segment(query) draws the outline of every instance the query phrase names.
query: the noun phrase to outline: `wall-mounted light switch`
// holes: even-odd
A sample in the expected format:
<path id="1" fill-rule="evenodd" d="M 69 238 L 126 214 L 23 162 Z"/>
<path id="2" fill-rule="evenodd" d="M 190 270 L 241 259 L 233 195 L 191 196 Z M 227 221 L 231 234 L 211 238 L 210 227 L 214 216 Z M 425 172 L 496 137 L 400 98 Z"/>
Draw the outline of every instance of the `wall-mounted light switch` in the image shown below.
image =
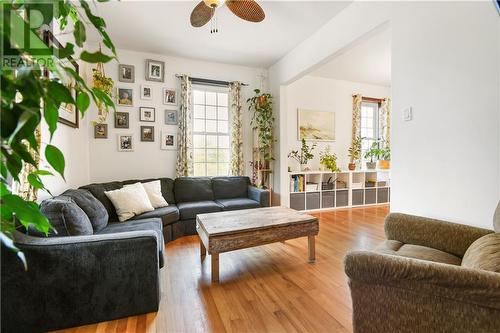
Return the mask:
<path id="1" fill-rule="evenodd" d="M 406 121 L 411 121 L 412 119 L 412 107 L 408 107 L 403 110 L 403 120 Z"/>

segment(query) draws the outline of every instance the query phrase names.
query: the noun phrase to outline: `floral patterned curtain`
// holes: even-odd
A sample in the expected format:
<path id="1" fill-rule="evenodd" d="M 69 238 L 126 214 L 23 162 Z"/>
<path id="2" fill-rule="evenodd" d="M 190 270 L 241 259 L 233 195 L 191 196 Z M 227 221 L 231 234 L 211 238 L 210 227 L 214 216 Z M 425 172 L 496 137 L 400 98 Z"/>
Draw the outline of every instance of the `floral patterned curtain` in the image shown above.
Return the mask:
<path id="1" fill-rule="evenodd" d="M 181 83 L 180 100 L 180 109 L 178 135 L 178 145 L 176 169 L 176 173 L 177 177 L 193 176 L 193 153 L 192 116 L 191 99 L 192 87 L 190 79 L 187 75 L 182 75 L 180 78 Z"/>
<path id="2" fill-rule="evenodd" d="M 15 182 L 14 184 L 13 193 L 18 195 L 26 200 L 32 201 L 36 201 L 38 198 L 38 190 L 28 182 L 28 175 L 36 170 L 35 166 L 28 163 L 24 163 L 21 171 L 19 175 L 19 183 Z M 40 154 L 33 149 L 29 149 L 30 152 L 33 158 L 37 165 L 39 165 L 40 159 Z M 35 132 L 35 137 L 37 141 L 39 148 L 41 145 L 41 135 L 40 126 L 38 126 Z M 29 145 L 28 143 L 25 144 Z"/>
<path id="3" fill-rule="evenodd" d="M 360 135 L 361 131 L 361 113 L 362 95 L 358 94 L 354 95 L 353 96 L 353 103 L 352 124 L 352 139 L 353 141 Z"/>
<path id="4" fill-rule="evenodd" d="M 390 98 L 384 98 L 379 109 L 379 125 L 380 137 L 386 148 L 390 148 L 390 132 L 391 122 L 390 124 L 391 118 L 391 102 Z"/>
<path id="5" fill-rule="evenodd" d="M 239 176 L 243 175 L 244 171 L 243 144 L 243 131 L 242 114 L 241 91 L 241 82 L 231 82 L 229 86 L 230 90 L 229 99 L 230 97 L 230 111 L 231 133 L 231 153 L 230 174 L 234 176 Z"/>

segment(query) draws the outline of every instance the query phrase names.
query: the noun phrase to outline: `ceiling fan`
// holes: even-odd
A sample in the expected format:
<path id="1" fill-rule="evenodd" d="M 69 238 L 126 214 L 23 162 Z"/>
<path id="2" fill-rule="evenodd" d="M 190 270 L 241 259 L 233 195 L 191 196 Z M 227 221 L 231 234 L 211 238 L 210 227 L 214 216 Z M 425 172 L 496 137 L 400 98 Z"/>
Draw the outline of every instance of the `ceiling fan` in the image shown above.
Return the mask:
<path id="1" fill-rule="evenodd" d="M 211 33 L 218 33 L 217 18 L 216 11 L 225 4 L 235 15 L 244 20 L 252 22 L 260 22 L 264 20 L 265 14 L 262 8 L 253 0 L 202 0 L 193 10 L 190 17 L 191 25 L 194 27 L 202 27 L 211 20 Z"/>

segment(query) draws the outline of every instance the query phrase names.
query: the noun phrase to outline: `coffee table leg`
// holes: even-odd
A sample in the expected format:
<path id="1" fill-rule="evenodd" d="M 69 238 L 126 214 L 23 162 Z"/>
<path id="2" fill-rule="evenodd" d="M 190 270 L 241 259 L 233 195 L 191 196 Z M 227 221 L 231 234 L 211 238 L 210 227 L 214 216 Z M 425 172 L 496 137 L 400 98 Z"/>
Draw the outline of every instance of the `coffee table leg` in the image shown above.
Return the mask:
<path id="1" fill-rule="evenodd" d="M 211 276 L 212 282 L 219 282 L 219 253 L 212 253 L 211 258 Z"/>
<path id="2" fill-rule="evenodd" d="M 201 239 L 202 238 L 199 238 L 200 250 L 200 255 L 202 258 L 206 256 L 206 249 Z"/>
<path id="3" fill-rule="evenodd" d="M 308 258 L 310 263 L 316 262 L 315 261 L 315 236 L 313 235 L 309 235 L 311 236 L 308 236 Z"/>

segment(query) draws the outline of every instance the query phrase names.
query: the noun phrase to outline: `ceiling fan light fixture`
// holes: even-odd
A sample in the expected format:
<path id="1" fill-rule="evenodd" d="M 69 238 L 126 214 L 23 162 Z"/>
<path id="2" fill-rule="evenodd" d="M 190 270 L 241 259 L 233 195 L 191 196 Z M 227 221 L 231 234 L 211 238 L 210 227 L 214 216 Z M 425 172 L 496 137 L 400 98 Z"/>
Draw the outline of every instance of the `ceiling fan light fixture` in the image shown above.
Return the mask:
<path id="1" fill-rule="evenodd" d="M 206 5 L 211 8 L 217 8 L 223 6 L 225 2 L 225 0 L 203 0 Z"/>

